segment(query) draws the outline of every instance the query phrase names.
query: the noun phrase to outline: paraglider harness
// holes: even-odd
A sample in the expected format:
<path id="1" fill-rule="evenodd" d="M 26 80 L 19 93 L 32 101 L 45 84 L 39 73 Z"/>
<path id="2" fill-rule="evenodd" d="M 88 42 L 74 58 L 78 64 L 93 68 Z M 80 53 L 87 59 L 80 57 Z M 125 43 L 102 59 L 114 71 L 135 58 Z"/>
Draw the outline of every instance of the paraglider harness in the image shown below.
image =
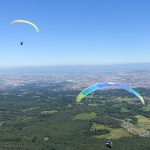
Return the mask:
<path id="1" fill-rule="evenodd" d="M 112 141 L 110 140 L 109 139 L 106 143 L 106 147 L 111 148 L 112 146 Z"/>

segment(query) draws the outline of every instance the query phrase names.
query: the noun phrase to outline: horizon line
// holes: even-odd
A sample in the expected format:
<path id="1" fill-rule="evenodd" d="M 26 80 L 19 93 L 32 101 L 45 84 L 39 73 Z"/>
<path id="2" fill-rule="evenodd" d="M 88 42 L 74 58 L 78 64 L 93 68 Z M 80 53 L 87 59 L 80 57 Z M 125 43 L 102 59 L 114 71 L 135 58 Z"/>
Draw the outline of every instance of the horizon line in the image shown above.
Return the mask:
<path id="1" fill-rule="evenodd" d="M 143 64 L 150 64 L 150 62 L 142 62 L 140 63 L 135 62 L 131 63 L 121 63 L 107 64 L 70 64 L 72 65 L 67 64 L 61 65 L 62 64 L 56 65 L 33 65 L 27 66 L 29 65 L 23 66 L 0 66 L 0 69 L 4 69 L 7 68 L 5 69 L 10 68 L 31 68 L 46 67 L 60 67 L 75 66 L 92 66 L 90 67 L 95 66 L 108 66 L 123 65 L 136 65 L 140 64 L 138 65 Z"/>

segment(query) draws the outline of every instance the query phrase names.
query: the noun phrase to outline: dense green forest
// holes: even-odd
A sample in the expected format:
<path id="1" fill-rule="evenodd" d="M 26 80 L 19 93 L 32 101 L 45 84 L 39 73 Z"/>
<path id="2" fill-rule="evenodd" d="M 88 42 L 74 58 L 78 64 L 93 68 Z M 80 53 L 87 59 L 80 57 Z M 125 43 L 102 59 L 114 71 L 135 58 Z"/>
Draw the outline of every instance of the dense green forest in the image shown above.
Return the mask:
<path id="1" fill-rule="evenodd" d="M 76 97 L 80 91 L 70 90 L 51 91 L 51 87 L 35 88 L 34 86 L 30 85 L 18 89 L 2 91 L 0 93 L 0 150 L 104 150 L 109 149 L 105 146 L 105 142 L 109 139 L 112 139 L 113 143 L 112 150 L 150 150 L 150 133 L 149 135 L 150 127 L 150 103 L 148 99 L 146 99 L 146 106 L 142 106 L 139 100 L 137 99 L 129 93 L 122 90 L 112 90 L 100 92 L 98 91 L 84 99 L 80 105 L 76 106 L 75 101 Z M 150 97 L 150 89 L 137 89 L 143 96 Z"/>

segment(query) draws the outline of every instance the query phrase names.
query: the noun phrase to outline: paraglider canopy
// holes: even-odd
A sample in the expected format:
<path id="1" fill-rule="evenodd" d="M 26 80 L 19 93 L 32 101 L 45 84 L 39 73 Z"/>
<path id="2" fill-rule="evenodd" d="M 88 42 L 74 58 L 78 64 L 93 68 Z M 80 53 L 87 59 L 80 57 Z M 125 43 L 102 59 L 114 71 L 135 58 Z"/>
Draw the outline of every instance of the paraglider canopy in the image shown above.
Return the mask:
<path id="1" fill-rule="evenodd" d="M 137 92 L 131 88 L 125 85 L 113 83 L 101 83 L 103 84 L 99 84 L 93 85 L 85 89 L 81 92 L 80 93 L 77 97 L 76 100 L 76 104 L 79 104 L 81 100 L 89 94 L 93 92 L 93 91 L 107 89 L 112 88 L 116 88 L 123 89 L 133 94 L 137 97 L 138 97 L 142 104 L 143 104 L 144 106 L 145 102 L 142 96 Z"/>
<path id="2" fill-rule="evenodd" d="M 20 23 L 24 23 L 32 26 L 36 31 L 37 32 L 39 32 L 39 28 L 36 26 L 38 25 L 36 25 L 32 22 L 25 20 L 15 20 L 11 22 L 11 24 Z"/>

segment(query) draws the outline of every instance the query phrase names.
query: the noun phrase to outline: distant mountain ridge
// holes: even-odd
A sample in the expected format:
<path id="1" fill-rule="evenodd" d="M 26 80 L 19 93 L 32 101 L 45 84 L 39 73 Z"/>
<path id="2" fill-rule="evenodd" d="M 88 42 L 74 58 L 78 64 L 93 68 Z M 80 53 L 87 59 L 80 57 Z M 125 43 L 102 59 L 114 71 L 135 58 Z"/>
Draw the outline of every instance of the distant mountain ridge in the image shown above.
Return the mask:
<path id="1" fill-rule="evenodd" d="M 45 66 L 27 67 L 12 67 L 0 68 L 0 73 L 10 72 L 27 73 L 39 73 L 58 72 L 75 71 L 124 71 L 150 71 L 150 63 L 134 63 L 130 64 L 124 64 L 106 65 L 67 65 L 49 66 Z"/>

